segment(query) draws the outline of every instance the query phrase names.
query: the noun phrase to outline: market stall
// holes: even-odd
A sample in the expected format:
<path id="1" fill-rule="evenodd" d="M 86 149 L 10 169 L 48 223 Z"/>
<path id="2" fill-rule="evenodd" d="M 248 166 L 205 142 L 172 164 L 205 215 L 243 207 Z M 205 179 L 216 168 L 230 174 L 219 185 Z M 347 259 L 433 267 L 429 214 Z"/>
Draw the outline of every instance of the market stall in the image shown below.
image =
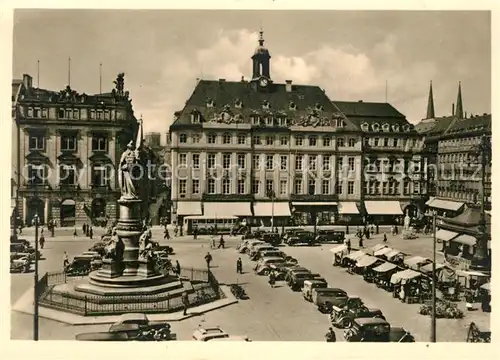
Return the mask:
<path id="1" fill-rule="evenodd" d="M 421 267 L 433 262 L 429 259 L 424 257 L 419 256 L 415 256 L 404 260 L 404 264 L 407 268 L 418 271 Z"/>
<path id="2" fill-rule="evenodd" d="M 337 266 L 341 265 L 343 257 L 347 255 L 348 253 L 347 245 L 343 244 L 335 247 L 329 250 L 333 253 L 332 264 L 332 265 Z"/>

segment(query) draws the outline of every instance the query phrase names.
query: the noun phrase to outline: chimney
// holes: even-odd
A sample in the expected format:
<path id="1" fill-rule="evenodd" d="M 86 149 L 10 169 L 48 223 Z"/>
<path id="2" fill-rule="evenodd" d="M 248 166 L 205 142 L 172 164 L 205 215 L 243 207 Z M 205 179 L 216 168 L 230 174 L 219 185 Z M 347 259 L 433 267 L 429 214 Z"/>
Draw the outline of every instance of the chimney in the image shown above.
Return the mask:
<path id="1" fill-rule="evenodd" d="M 224 82 L 227 80 L 223 79 L 219 79 L 219 82 Z"/>
<path id="2" fill-rule="evenodd" d="M 244 76 L 241 76 L 241 82 L 245 82 Z"/>
<path id="3" fill-rule="evenodd" d="M 32 78 L 31 76 L 27 74 L 23 74 L 23 85 L 28 89 L 32 88 Z"/>
<path id="4" fill-rule="evenodd" d="M 286 92 L 292 92 L 292 80 L 285 80 L 286 85 L 285 86 Z"/>
<path id="5" fill-rule="evenodd" d="M 456 104 L 452 103 L 452 116 L 456 115 L 455 114 L 455 105 Z"/>
<path id="6" fill-rule="evenodd" d="M 363 100 L 358 100 L 359 103 L 363 103 Z"/>

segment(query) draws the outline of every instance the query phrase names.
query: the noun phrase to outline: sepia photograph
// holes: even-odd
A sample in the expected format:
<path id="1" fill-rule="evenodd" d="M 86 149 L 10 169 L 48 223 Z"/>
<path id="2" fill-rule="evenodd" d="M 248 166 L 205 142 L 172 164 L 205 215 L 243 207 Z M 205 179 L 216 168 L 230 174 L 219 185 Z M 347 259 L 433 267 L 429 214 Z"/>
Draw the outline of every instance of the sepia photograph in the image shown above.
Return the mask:
<path id="1" fill-rule="evenodd" d="M 492 16 L 490 11 L 235 10 L 15 9 L 13 16 L 11 126 L 11 148 L 3 150 L 10 161 L 10 340 L 256 342 L 491 343 L 492 133 Z"/>

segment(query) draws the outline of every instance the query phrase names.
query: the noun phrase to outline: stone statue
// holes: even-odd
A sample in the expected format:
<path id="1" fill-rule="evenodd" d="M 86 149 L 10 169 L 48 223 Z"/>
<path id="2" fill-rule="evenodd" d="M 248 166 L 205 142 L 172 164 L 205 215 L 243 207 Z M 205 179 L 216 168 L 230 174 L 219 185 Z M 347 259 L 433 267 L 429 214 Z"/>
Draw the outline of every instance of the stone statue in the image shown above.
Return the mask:
<path id="1" fill-rule="evenodd" d="M 125 199 L 139 199 L 137 188 L 137 179 L 135 179 L 134 169 L 140 165 L 140 155 L 138 150 L 134 146 L 131 140 L 127 146 L 127 150 L 122 154 L 120 161 L 120 166 L 118 176 L 119 185 L 121 190 L 122 198 Z"/>
<path id="2" fill-rule="evenodd" d="M 116 260 L 116 256 L 117 254 L 116 250 L 118 241 L 119 243 L 119 238 L 116 231 L 116 228 L 113 228 L 110 240 L 106 246 L 104 250 L 105 250 L 104 258 L 107 259 L 112 259 Z"/>
<path id="3" fill-rule="evenodd" d="M 152 233 L 150 228 L 145 228 L 139 239 L 139 259 L 143 260 L 147 260 L 151 258 L 152 258 L 153 254 L 153 245 L 151 241 L 152 237 Z"/>

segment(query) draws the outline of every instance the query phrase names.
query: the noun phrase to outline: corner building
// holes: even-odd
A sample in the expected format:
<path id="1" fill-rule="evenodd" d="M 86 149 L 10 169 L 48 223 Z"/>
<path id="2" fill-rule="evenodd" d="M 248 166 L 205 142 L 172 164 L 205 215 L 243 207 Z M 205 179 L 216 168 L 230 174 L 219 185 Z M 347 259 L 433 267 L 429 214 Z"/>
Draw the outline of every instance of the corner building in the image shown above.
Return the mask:
<path id="1" fill-rule="evenodd" d="M 20 218 L 26 226 L 31 224 L 36 213 L 43 224 L 52 219 L 60 226 L 71 226 L 100 221 L 106 219 L 114 220 L 117 216 L 117 201 L 120 195 L 115 166 L 128 142 L 133 139 L 138 127 L 138 122 L 134 115 L 128 91 L 124 91 L 124 74 L 119 74 L 115 82 L 116 87 L 112 92 L 94 95 L 80 94 L 68 86 L 60 92 L 33 87 L 31 75 L 25 74 L 22 80 L 13 80 L 16 91 L 13 95 L 13 117 L 15 137 L 12 152 L 13 172 L 11 176 L 13 185 L 16 189 L 14 203 Z"/>
<path id="2" fill-rule="evenodd" d="M 252 56 L 253 72 L 251 80 L 229 81 L 222 79 L 216 81 L 200 80 L 182 110 L 176 113 L 176 119 L 170 128 L 173 177 L 172 184 L 172 220 L 180 223 L 189 218 L 221 219 L 233 216 L 259 224 L 270 225 L 273 218 L 275 226 L 294 224 L 299 225 L 312 224 L 325 225 L 343 223 L 361 223 L 363 215 L 363 154 L 365 134 L 361 129 L 364 122 L 357 118 L 353 120 L 349 114 L 360 106 L 356 103 L 331 101 L 320 87 L 308 85 L 297 85 L 288 79 L 283 85 L 273 82 L 270 71 L 270 53 L 264 46 L 264 40 L 261 32 L 258 46 Z M 405 118 L 398 113 L 404 124 L 396 133 L 402 142 L 399 151 L 405 151 L 404 138 L 415 136 Z M 385 122 L 379 118 L 381 132 Z M 373 109 L 362 104 L 367 111 Z"/>

